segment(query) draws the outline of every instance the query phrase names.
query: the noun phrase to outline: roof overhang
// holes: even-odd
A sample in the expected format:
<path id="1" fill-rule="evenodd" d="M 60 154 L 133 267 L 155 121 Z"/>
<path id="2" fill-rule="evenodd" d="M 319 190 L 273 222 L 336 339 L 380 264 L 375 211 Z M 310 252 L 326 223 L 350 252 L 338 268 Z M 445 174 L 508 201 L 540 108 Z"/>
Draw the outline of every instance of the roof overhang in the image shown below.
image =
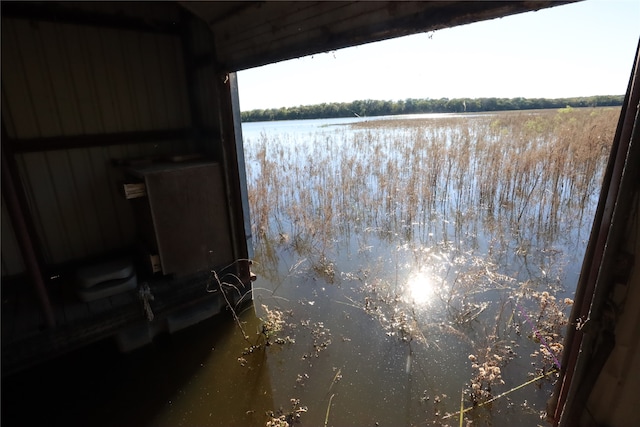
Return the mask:
<path id="1" fill-rule="evenodd" d="M 263 1 L 215 2 L 180 2 L 184 7 L 203 20 L 213 32 L 218 66 L 227 71 L 236 71 L 303 56 L 396 37 L 425 32 L 561 5 L 572 1 L 380 1 L 354 2 L 314 1 Z"/>

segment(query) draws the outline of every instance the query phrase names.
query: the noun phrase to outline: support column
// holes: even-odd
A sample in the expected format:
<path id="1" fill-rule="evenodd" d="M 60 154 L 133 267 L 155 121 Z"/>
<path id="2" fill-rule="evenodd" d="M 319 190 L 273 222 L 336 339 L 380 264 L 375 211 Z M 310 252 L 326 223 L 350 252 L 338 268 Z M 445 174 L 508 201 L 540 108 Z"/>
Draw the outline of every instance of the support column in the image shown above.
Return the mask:
<path id="1" fill-rule="evenodd" d="M 225 73 L 218 77 L 218 93 L 220 100 L 220 124 L 225 165 L 229 194 L 229 205 L 232 216 L 231 226 L 233 230 L 236 254 L 238 259 L 247 259 L 253 256 L 250 218 L 249 211 L 245 165 L 238 95 L 237 79 L 235 73 Z M 249 262 L 242 262 L 238 264 L 243 282 L 250 279 Z"/>

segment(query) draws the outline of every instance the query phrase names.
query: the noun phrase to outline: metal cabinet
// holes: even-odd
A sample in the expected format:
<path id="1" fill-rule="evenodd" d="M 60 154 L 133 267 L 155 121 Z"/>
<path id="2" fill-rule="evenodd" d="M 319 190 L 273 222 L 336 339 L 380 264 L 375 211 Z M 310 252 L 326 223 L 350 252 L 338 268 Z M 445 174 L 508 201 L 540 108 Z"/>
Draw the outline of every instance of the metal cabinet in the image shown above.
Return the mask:
<path id="1" fill-rule="evenodd" d="M 163 274 L 189 274 L 220 267 L 233 261 L 233 251 L 230 225 L 221 167 L 217 162 L 197 162 L 157 163 L 126 168 L 131 182 L 137 183 L 137 194 L 131 199 L 134 209 L 140 239 L 150 256 L 159 258 L 159 268 Z"/>

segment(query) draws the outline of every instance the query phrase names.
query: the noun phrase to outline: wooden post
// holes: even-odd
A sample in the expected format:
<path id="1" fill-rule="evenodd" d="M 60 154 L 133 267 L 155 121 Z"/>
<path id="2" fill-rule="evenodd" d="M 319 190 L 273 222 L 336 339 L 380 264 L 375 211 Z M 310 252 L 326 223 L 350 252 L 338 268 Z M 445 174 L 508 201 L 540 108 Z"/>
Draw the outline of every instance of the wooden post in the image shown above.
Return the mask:
<path id="1" fill-rule="evenodd" d="M 231 226 L 234 237 L 234 243 L 237 259 L 244 259 L 249 258 L 251 245 L 251 230 L 246 181 L 241 123 L 237 90 L 237 82 L 235 73 L 224 73 L 218 76 L 218 93 L 220 100 L 220 121 L 225 167 L 229 196 L 229 204 L 231 215 Z M 241 280 L 246 284 L 249 280 L 249 262 L 242 262 L 238 264 Z"/>
<path id="2" fill-rule="evenodd" d="M 244 151 L 240 107 L 239 103 L 238 86 L 236 73 L 229 73 L 230 98 L 233 121 L 234 134 L 238 171 L 238 175 L 240 187 L 240 194 L 244 224 L 244 229 L 246 240 L 248 255 L 249 258 L 253 258 L 253 251 L 252 234 L 250 216 L 250 210 L 248 198 L 247 182 Z"/>

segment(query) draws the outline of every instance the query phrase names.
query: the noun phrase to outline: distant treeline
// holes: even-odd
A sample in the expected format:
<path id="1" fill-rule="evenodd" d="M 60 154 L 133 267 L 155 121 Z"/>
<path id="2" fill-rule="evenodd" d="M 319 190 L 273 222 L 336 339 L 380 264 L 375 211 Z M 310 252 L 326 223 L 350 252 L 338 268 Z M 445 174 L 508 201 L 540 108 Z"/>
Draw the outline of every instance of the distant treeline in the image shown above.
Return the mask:
<path id="1" fill-rule="evenodd" d="M 326 103 L 314 105 L 274 109 L 259 109 L 241 112 L 242 122 L 307 119 L 374 116 L 408 114 L 429 113 L 453 113 L 540 109 L 563 108 L 569 106 L 574 107 L 621 106 L 624 99 L 624 95 L 606 95 L 600 96 L 548 99 L 544 98 L 478 98 L 474 99 L 464 98 L 450 99 L 446 98 L 434 99 L 410 99 L 395 101 L 367 100 L 359 100 L 348 103 Z"/>

